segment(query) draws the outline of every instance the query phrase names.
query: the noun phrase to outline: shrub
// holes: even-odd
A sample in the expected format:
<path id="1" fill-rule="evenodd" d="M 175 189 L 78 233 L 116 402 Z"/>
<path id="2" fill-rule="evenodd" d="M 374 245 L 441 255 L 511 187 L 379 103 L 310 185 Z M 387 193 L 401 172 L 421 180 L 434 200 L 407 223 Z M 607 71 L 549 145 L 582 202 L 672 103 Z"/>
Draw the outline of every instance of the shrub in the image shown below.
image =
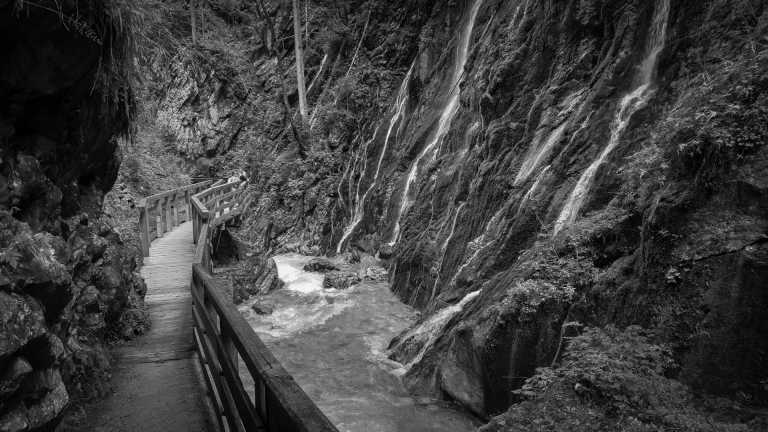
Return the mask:
<path id="1" fill-rule="evenodd" d="M 550 431 L 554 432 L 603 431 L 736 431 L 748 431 L 745 425 L 719 423 L 696 409 L 691 393 L 684 384 L 664 376 L 676 368 L 668 349 L 650 342 L 641 327 L 630 327 L 622 331 L 612 327 L 602 329 L 594 328 L 586 329 L 583 334 L 570 340 L 561 365 L 550 368 L 541 368 L 515 393 L 524 400 L 511 407 L 507 413 L 496 418 L 480 431 L 486 432 L 501 431 Z"/>
<path id="2" fill-rule="evenodd" d="M 677 172 L 685 177 L 693 177 L 698 185 L 711 188 L 724 178 L 738 161 L 758 151 L 768 140 L 768 77 L 764 73 L 768 63 L 768 49 L 751 58 L 728 64 L 721 67 L 716 78 L 712 78 L 708 72 L 703 72 L 688 83 L 687 88 L 663 126 L 666 136 L 673 145 L 674 153 L 671 158 L 676 164 Z"/>

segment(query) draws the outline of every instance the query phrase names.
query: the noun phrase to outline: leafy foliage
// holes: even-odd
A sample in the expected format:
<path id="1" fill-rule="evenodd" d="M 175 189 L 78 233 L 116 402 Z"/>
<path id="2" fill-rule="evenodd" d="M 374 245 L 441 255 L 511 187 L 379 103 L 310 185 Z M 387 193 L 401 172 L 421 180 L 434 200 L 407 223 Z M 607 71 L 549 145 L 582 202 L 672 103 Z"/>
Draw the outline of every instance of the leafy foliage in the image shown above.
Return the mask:
<path id="1" fill-rule="evenodd" d="M 733 425 L 719 423 L 696 408 L 692 396 L 685 385 L 666 376 L 676 368 L 668 348 L 651 343 L 640 327 L 630 327 L 622 331 L 614 327 L 586 329 L 583 334 L 570 340 L 561 365 L 551 368 L 540 368 L 534 376 L 528 379 L 522 389 L 515 392 L 523 401 L 511 407 L 507 413 L 496 418 L 480 431 L 506 431 L 622 431 L 747 431 L 747 426 L 739 424 Z"/>
<path id="2" fill-rule="evenodd" d="M 663 127 L 664 133 L 673 144 L 675 153 L 672 158 L 683 175 L 692 176 L 700 186 L 711 187 L 740 160 L 758 151 L 768 142 L 768 80 L 764 72 L 768 64 L 768 49 L 736 62 L 726 63 L 717 70 L 718 75 L 712 76 L 706 70 L 685 84 L 684 95 L 673 109 Z"/>

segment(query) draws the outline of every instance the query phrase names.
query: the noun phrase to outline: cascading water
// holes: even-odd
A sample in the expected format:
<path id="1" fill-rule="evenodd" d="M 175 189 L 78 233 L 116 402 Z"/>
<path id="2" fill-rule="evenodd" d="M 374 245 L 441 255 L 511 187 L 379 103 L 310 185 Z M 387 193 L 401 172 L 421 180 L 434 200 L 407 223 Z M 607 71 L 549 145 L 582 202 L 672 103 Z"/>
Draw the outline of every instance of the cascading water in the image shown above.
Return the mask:
<path id="1" fill-rule="evenodd" d="M 575 112 L 578 117 L 583 107 L 583 103 L 577 111 L 576 106 L 582 101 L 584 93 L 583 88 L 567 96 L 561 104 L 562 107 L 555 118 L 562 122 L 559 126 L 552 130 L 543 145 L 539 145 L 542 139 L 542 131 L 540 130 L 536 135 L 525 159 L 514 181 L 514 185 L 517 186 L 525 182 L 531 174 L 539 165 L 544 160 L 548 157 L 554 147 L 560 140 L 565 132 L 571 124 L 571 118 Z"/>
<path id="2" fill-rule="evenodd" d="M 342 192 L 342 187 L 344 180 L 350 169 L 352 165 L 352 159 L 350 158 L 343 173 L 337 186 L 337 194 L 339 198 L 340 208 L 344 209 L 344 195 Z"/>
<path id="3" fill-rule="evenodd" d="M 544 176 L 548 171 L 552 165 L 548 165 L 542 169 L 537 176 L 534 182 L 519 203 L 518 208 L 516 215 L 519 215 L 538 188 Z"/>
<path id="4" fill-rule="evenodd" d="M 365 202 L 369 194 L 375 187 L 377 183 L 381 167 L 386 154 L 390 138 L 394 127 L 400 121 L 401 127 L 404 122 L 404 113 L 408 96 L 407 89 L 415 64 L 415 60 L 407 72 L 399 89 L 394 105 L 394 112 L 390 120 L 389 125 L 373 178 L 368 188 L 361 197 L 357 197 L 353 219 L 347 227 L 338 244 L 336 250 L 336 254 L 340 253 L 343 246 L 348 237 L 352 234 L 363 218 Z M 375 139 L 377 128 L 372 139 Z M 399 131 L 399 127 L 396 134 L 396 141 Z M 358 185 L 358 194 L 359 192 L 359 183 Z"/>
<path id="5" fill-rule="evenodd" d="M 463 310 L 468 303 L 480 295 L 481 290 L 477 290 L 469 293 L 458 303 L 441 309 L 426 320 L 408 331 L 399 341 L 397 345 L 408 344 L 420 344 L 421 346 L 417 354 L 399 369 L 393 372 L 398 375 L 403 375 L 409 371 L 414 365 L 420 362 L 428 351 L 434 344 L 451 318 Z"/>
<path id="6" fill-rule="evenodd" d="M 472 263 L 479 255 L 482 251 L 492 244 L 498 238 L 490 230 L 497 229 L 502 216 L 508 209 L 510 202 L 508 201 L 506 205 L 502 206 L 487 223 L 482 233 L 476 238 L 469 243 L 469 248 L 474 250 L 473 254 L 457 269 L 450 281 L 448 286 L 451 287 L 455 286 L 458 277 L 464 269 Z M 489 236 L 491 240 L 486 240 Z"/>
<path id="7" fill-rule="evenodd" d="M 457 207 L 452 221 L 450 231 L 448 235 L 444 241 L 441 247 L 441 257 L 437 265 L 437 272 L 430 296 L 429 304 L 434 299 L 436 294 L 437 286 L 440 280 L 440 276 L 441 272 L 448 246 L 455 232 L 456 225 L 460 214 L 467 202 L 465 200 Z"/>
<path id="8" fill-rule="evenodd" d="M 426 155 L 431 153 L 434 148 L 446 135 L 457 112 L 461 93 L 460 86 L 463 76 L 464 68 L 468 59 L 471 38 L 478 12 L 483 0 L 473 0 L 469 15 L 456 48 L 457 52 L 448 101 L 441 114 L 437 129 L 429 142 L 413 161 L 408 174 L 395 221 L 395 225 L 389 242 L 390 246 L 397 241 L 400 233 L 400 221 L 409 204 L 409 197 L 410 189 L 417 176 L 420 163 Z"/>
<path id="9" fill-rule="evenodd" d="M 359 157 L 360 158 L 361 168 L 360 175 L 357 182 L 355 196 L 355 205 L 360 201 L 360 191 L 361 185 L 367 171 L 367 153 L 371 143 L 374 141 L 377 135 L 380 128 L 380 125 L 375 128 L 375 129 L 370 139 L 366 141 L 363 147 L 362 146 L 362 151 Z"/>
<path id="10" fill-rule="evenodd" d="M 387 346 L 392 339 L 416 322 L 418 316 L 415 310 L 399 301 L 383 282 L 363 281 L 345 290 L 323 289 L 323 275 L 302 270 L 312 257 L 290 254 L 274 257 L 279 278 L 285 282 L 285 288 L 260 296 L 255 296 L 239 306 L 239 310 L 259 336 L 301 387 L 341 432 L 440 432 L 444 431 L 469 432 L 478 429 L 475 420 L 448 404 L 411 396 L 398 376 L 404 365 L 387 358 Z M 250 374 L 243 373 L 242 377 L 245 388 L 255 388 Z M 440 317 L 441 323 L 454 314 L 458 306 L 453 306 Z M 356 268 L 340 261 L 334 263 L 352 272 Z M 261 312 L 266 307 L 272 312 L 264 315 L 252 309 L 255 304 Z M 431 319 L 433 327 L 438 323 Z"/>
<path id="11" fill-rule="evenodd" d="M 597 158 L 580 177 L 555 223 L 553 235 L 557 235 L 564 227 L 574 222 L 586 198 L 597 171 L 611 152 L 618 144 L 623 132 L 626 128 L 634 113 L 646 104 L 654 92 L 653 81 L 659 55 L 664 47 L 669 16 L 670 0 L 660 0 L 655 9 L 647 47 L 647 55 L 641 65 L 637 80 L 639 85 L 622 99 L 612 125 L 609 142 Z"/>
<path id="12" fill-rule="evenodd" d="M 524 162 L 514 182 L 514 185 L 522 184 L 538 166 L 544 158 L 548 156 L 552 148 L 562 137 L 562 136 L 569 124 L 566 120 L 549 135 L 549 137 L 544 145 L 537 149 L 533 148 Z"/>

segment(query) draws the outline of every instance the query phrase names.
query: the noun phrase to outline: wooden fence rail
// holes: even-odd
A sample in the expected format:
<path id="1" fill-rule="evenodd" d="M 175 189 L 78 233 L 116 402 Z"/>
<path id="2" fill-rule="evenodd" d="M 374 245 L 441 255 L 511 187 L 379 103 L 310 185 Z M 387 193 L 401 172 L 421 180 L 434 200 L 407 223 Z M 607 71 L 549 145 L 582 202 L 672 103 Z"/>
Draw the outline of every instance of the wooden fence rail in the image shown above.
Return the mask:
<path id="1" fill-rule="evenodd" d="M 241 315 L 231 300 L 223 294 L 223 287 L 212 277 L 211 238 L 220 225 L 237 216 L 248 206 L 245 197 L 246 182 L 239 183 L 216 184 L 190 198 L 196 251 L 191 288 L 193 301 L 194 339 L 205 378 L 221 430 L 228 431 L 301 432 L 339 432 L 283 368 Z M 245 367 L 244 374 L 248 374 L 254 383 L 254 390 L 250 393 L 242 382 L 239 367 L 242 363 Z"/>
<path id="2" fill-rule="evenodd" d="M 138 205 L 139 213 L 139 230 L 141 247 L 144 257 L 149 256 L 149 247 L 151 242 L 165 233 L 170 231 L 176 226 L 190 219 L 191 213 L 192 196 L 211 187 L 213 181 L 204 181 L 149 196 L 141 200 Z"/>

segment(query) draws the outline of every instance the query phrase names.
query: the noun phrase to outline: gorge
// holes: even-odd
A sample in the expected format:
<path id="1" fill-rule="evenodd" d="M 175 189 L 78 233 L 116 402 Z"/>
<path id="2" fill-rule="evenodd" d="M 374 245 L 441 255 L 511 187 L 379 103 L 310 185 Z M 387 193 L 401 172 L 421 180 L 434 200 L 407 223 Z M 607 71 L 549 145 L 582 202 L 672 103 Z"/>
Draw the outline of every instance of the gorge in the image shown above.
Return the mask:
<path id="1" fill-rule="evenodd" d="M 134 201 L 197 180 L 247 176 L 247 212 L 214 240 L 216 277 L 228 283 L 243 317 L 339 430 L 620 431 L 768 431 L 768 109 L 768 4 L 762 0 L 370 0 L 282 2 L 148 0 L 132 4 L 114 0 L 0 1 L 0 33 L 8 60 L 0 63 L 0 239 L 0 430 L 78 430 L 69 416 L 109 391 L 110 348 L 142 334 L 149 326 L 139 268 Z M 294 44 L 303 42 L 308 116 L 300 117 Z"/>

